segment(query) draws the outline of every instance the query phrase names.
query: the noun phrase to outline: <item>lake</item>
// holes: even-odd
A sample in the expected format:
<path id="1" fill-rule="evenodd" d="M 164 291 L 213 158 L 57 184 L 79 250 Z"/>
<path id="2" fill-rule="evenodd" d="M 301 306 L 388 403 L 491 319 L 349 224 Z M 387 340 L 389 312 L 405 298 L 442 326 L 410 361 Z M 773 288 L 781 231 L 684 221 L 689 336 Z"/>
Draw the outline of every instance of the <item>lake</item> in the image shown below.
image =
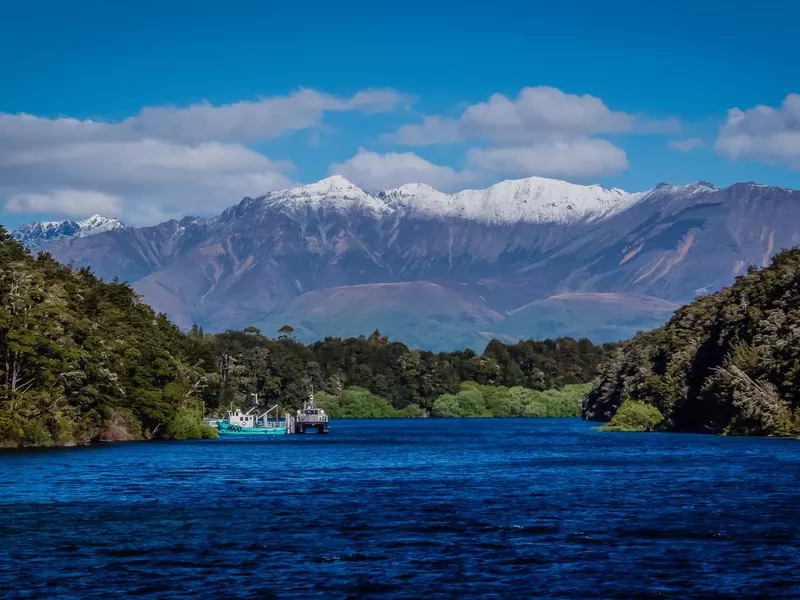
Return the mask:
<path id="1" fill-rule="evenodd" d="M 800 598 L 800 443 L 793 440 L 729 438 L 696 435 L 605 433 L 578 419 L 476 419 L 450 420 L 332 421 L 331 434 L 194 442 L 132 443 L 99 447 L 0 453 L 0 596 L 25 598 L 196 597 L 444 598 L 457 596 L 571 598 Z"/>

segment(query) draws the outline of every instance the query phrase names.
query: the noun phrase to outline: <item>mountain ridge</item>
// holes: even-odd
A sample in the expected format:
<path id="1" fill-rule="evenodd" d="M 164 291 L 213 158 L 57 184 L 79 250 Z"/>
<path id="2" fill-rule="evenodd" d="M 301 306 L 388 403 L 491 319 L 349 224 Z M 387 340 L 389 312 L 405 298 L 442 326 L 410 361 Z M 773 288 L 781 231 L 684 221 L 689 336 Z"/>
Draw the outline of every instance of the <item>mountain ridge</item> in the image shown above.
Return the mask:
<path id="1" fill-rule="evenodd" d="M 115 218 L 104 217 L 99 214 L 95 214 L 82 220 L 76 221 L 71 219 L 59 221 L 42 221 L 27 223 L 11 231 L 11 235 L 31 251 L 43 245 L 58 239 L 66 239 L 76 237 L 87 237 L 108 231 L 126 227 L 121 221 Z"/>
<path id="2" fill-rule="evenodd" d="M 496 334 L 504 339 L 555 335 L 554 326 L 577 309 L 591 313 L 573 333 L 593 335 L 594 341 L 610 341 L 664 323 L 671 307 L 727 285 L 750 264 L 760 265 L 779 249 L 800 244 L 800 235 L 791 224 L 800 221 L 800 191 L 740 183 L 721 189 L 703 182 L 680 186 L 664 184 L 640 193 L 533 178 L 502 183 L 491 192 L 443 194 L 424 184 L 411 184 L 372 195 L 336 175 L 320 182 L 246 198 L 211 219 L 187 218 L 144 228 L 126 228 L 81 238 L 55 240 L 43 247 L 61 261 L 90 266 L 100 277 L 130 281 L 145 300 L 186 328 L 197 322 L 210 331 L 263 324 L 266 332 L 284 317 L 317 338 L 345 329 L 353 335 L 376 328 L 422 347 L 443 349 L 464 343 L 482 343 Z M 312 300 L 325 309 L 327 290 L 335 290 L 338 298 L 353 298 L 351 307 L 336 311 L 312 310 Z M 377 284 L 414 284 L 403 305 Z M 500 314 L 500 320 L 473 319 L 460 311 L 464 306 L 480 306 L 479 314 Z M 547 324 L 536 313 L 551 315 Z M 333 326 L 332 318 L 350 325 Z M 347 286 L 366 286 L 348 293 Z"/>

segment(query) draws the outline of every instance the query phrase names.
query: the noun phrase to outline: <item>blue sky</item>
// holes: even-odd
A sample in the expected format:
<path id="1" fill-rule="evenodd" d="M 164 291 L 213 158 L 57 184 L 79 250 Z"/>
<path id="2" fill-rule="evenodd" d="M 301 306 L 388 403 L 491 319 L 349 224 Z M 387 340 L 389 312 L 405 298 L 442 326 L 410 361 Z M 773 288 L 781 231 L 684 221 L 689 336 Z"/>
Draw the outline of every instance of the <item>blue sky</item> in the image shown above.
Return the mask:
<path id="1" fill-rule="evenodd" d="M 800 97 L 800 50 L 794 37 L 800 5 L 783 1 L 741 2 L 472 2 L 292 2 L 76 2 L 5 1 L 0 29 L 0 184 L 1 222 L 12 227 L 27 220 L 112 212 L 131 222 L 146 223 L 181 214 L 212 213 L 246 195 L 257 195 L 275 186 L 311 182 L 336 171 L 371 189 L 420 179 L 447 190 L 481 187 L 503 179 L 537 175 L 643 191 L 661 181 L 685 183 L 700 179 L 721 185 L 750 180 L 800 189 Z M 204 110 L 187 112 L 186 108 L 206 102 Z"/>

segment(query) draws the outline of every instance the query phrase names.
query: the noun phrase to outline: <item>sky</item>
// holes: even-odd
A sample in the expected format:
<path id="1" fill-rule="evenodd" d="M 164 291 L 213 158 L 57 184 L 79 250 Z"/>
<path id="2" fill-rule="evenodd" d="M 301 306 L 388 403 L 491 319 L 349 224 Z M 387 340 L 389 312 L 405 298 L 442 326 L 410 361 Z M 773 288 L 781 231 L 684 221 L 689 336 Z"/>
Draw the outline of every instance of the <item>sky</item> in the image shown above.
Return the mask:
<path id="1" fill-rule="evenodd" d="M 741 180 L 800 189 L 800 48 L 795 41 L 800 2 L 672 1 L 473 2 L 282 2 L 229 0 L 225 2 L 1 0 L 0 43 L 0 223 L 10 228 L 31 220 L 73 218 L 99 213 L 139 226 L 186 215 L 212 215 L 246 197 L 339 174 L 371 191 L 422 181 L 444 191 L 484 187 L 505 179 L 539 176 L 642 192 L 660 182 L 689 183 L 702 179 L 722 187 Z"/>

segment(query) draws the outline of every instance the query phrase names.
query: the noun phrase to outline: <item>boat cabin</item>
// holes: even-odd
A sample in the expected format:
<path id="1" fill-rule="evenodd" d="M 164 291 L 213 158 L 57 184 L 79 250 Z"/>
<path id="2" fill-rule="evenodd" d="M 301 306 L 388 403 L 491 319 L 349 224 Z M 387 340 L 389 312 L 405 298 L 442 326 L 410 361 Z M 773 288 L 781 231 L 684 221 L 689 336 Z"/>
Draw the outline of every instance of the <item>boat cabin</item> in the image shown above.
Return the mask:
<path id="1" fill-rule="evenodd" d="M 242 427 L 248 427 L 250 428 L 255 427 L 255 423 L 256 419 L 255 415 L 250 414 L 253 409 L 252 409 L 245 413 L 240 409 L 238 408 L 228 412 L 225 420 L 232 425 L 238 425 Z"/>
<path id="2" fill-rule="evenodd" d="M 305 433 L 308 428 L 315 429 L 319 433 L 328 433 L 329 429 L 329 418 L 324 409 L 317 407 L 315 403 L 313 393 L 312 393 L 304 404 L 302 409 L 298 409 L 295 420 L 295 433 Z"/>

